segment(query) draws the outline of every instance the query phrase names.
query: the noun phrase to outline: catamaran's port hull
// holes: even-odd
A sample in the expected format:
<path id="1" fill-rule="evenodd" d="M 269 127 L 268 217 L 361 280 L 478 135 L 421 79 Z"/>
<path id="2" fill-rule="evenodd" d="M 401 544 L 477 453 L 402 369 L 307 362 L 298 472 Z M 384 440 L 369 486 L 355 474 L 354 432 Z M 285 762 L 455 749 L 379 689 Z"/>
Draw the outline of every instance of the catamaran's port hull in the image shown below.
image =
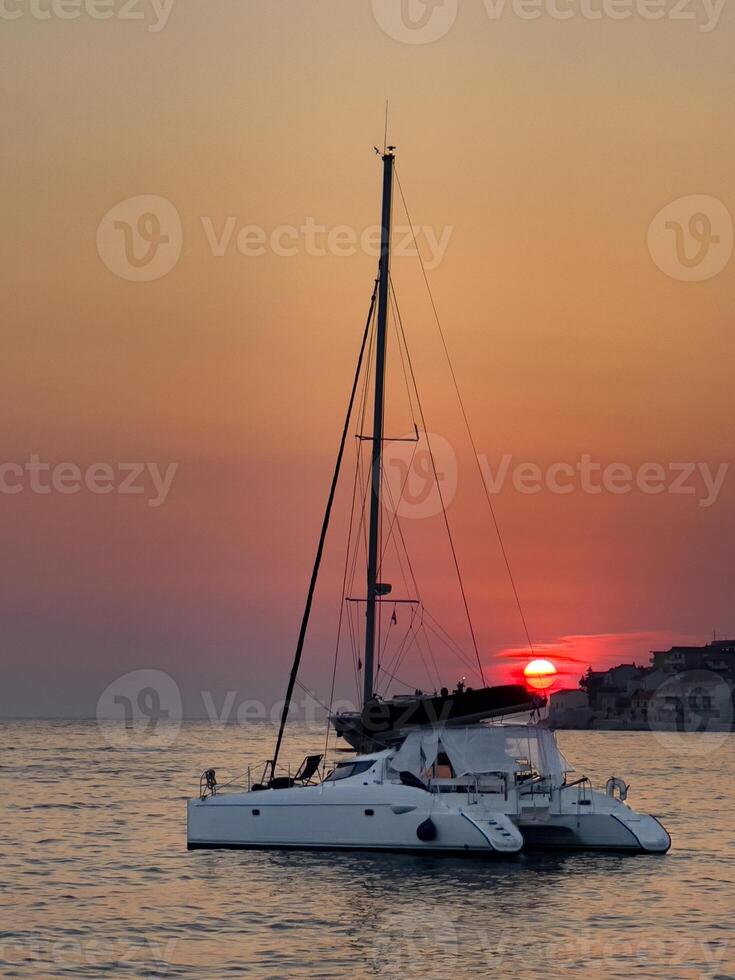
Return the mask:
<path id="1" fill-rule="evenodd" d="M 520 851 L 504 853 L 484 848 L 473 848 L 466 845 L 460 847 L 412 846 L 326 845 L 251 843 L 216 843 L 189 841 L 186 846 L 189 851 L 210 850 L 269 851 L 283 851 L 329 853 L 391 854 L 396 855 L 422 855 L 434 857 L 458 857 L 477 860 L 494 861 L 517 859 Z"/>
<path id="2" fill-rule="evenodd" d="M 502 813 L 491 813 L 479 806 L 450 807 L 427 792 L 402 785 L 374 784 L 342 788 L 337 784 L 324 786 L 217 795 L 203 800 L 196 799 L 188 801 L 187 820 L 187 843 L 189 848 L 364 850 L 378 851 L 498 854 L 516 854 L 523 846 L 523 838 L 512 820 Z"/>

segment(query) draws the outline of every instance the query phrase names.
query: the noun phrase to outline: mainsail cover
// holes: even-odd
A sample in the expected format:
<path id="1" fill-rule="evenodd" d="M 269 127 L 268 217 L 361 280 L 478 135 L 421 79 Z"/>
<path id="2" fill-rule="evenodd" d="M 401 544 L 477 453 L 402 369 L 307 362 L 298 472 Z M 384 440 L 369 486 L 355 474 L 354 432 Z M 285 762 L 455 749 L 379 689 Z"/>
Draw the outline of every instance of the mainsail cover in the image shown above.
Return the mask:
<path id="1" fill-rule="evenodd" d="M 440 752 L 446 752 L 456 776 L 493 773 L 512 773 L 529 766 L 540 774 L 561 782 L 565 773 L 573 770 L 559 750 L 554 735 L 548 729 L 532 726 L 480 726 L 437 729 L 425 729 L 411 733 L 405 740 L 391 762 L 391 768 L 397 771 L 409 771 L 418 777 L 432 766 Z"/>

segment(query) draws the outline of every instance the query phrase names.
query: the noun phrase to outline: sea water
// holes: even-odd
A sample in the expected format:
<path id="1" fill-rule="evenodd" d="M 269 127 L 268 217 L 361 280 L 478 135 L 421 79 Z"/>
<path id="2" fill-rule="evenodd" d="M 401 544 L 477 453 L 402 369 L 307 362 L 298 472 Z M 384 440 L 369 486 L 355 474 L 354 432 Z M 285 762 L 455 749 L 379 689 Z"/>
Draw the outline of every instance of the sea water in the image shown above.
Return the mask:
<path id="1" fill-rule="evenodd" d="M 221 782 L 269 757 L 274 731 L 267 724 L 219 728 L 202 721 L 142 734 L 89 722 L 0 721 L 0 973 L 20 977 L 104 976 L 221 977 L 554 977 L 734 978 L 733 907 L 735 900 L 735 737 L 729 735 L 589 732 L 560 732 L 559 745 L 578 771 L 603 784 L 612 773 L 631 783 L 630 804 L 658 816 L 673 835 L 673 846 L 668 856 L 597 854 L 533 854 L 496 862 L 449 857 L 254 851 L 186 851 L 185 800 L 197 794 L 201 770 L 213 765 Z M 294 725 L 285 744 L 284 761 L 296 766 L 307 751 L 320 751 L 324 732 Z"/>

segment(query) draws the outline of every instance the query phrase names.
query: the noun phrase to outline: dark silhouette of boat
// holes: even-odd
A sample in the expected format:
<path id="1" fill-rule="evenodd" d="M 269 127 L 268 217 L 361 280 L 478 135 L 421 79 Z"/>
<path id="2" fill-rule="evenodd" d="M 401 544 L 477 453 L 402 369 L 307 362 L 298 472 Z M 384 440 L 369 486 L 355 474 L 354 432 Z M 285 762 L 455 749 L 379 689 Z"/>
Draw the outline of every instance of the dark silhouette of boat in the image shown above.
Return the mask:
<path id="1" fill-rule="evenodd" d="M 348 712 L 332 715 L 331 720 L 337 734 L 360 751 L 369 751 L 389 745 L 404 736 L 407 729 L 423 726 L 466 724 L 483 720 L 537 710 L 545 705 L 546 698 L 530 693 L 523 685 L 504 685 L 480 688 L 476 690 L 459 685 L 453 692 L 443 689 L 439 694 L 425 695 L 420 692 L 412 695 L 383 699 L 375 697 L 369 700 L 361 712 Z"/>

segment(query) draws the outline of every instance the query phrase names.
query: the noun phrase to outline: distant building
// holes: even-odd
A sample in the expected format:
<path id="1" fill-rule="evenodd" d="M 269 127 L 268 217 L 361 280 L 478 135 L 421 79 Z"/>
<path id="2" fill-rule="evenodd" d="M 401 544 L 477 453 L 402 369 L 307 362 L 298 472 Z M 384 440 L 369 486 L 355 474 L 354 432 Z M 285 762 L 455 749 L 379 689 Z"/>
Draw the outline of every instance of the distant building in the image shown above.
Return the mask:
<path id="1" fill-rule="evenodd" d="M 589 728 L 591 719 L 591 715 L 588 696 L 584 691 L 577 689 L 565 689 L 553 693 L 549 699 L 549 706 L 548 725 L 553 728 Z"/>
<path id="2" fill-rule="evenodd" d="M 673 646 L 667 651 L 652 651 L 652 664 L 654 668 L 670 673 L 679 673 L 684 671 L 702 669 L 709 670 L 735 680 L 735 640 L 716 640 L 701 647 L 687 646 Z"/>
<path id="3" fill-rule="evenodd" d="M 653 694 L 652 690 L 640 687 L 632 694 L 630 702 L 630 718 L 634 723 L 638 723 L 643 727 L 648 727 L 650 705 Z"/>
<path id="4" fill-rule="evenodd" d="M 652 651 L 650 665 L 622 664 L 604 671 L 587 671 L 580 681 L 580 691 L 562 691 L 550 698 L 549 723 L 552 727 L 648 728 L 694 730 L 731 728 L 735 711 L 733 692 L 735 685 L 735 640 L 720 640 L 699 647 L 675 646 L 666 651 Z M 581 693 L 585 700 L 573 698 Z"/>
<path id="5" fill-rule="evenodd" d="M 632 685 L 635 686 L 635 682 L 645 668 L 639 666 L 634 664 L 623 664 L 612 668 L 606 673 L 607 685 L 618 689 L 627 691 Z"/>

